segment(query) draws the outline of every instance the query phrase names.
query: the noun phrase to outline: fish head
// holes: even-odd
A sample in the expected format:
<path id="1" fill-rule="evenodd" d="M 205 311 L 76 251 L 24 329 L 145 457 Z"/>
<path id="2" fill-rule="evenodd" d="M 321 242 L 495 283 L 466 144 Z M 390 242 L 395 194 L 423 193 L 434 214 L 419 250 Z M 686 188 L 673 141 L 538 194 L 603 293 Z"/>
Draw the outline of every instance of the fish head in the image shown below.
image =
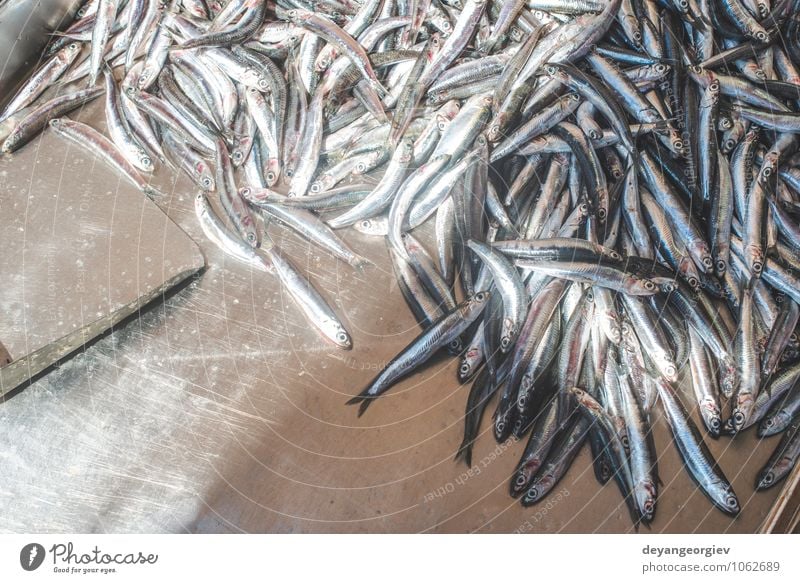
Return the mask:
<path id="1" fill-rule="evenodd" d="M 201 161 L 195 166 L 195 170 L 198 181 L 205 191 L 211 192 L 215 190 L 215 181 L 205 163 Z"/>
<path id="2" fill-rule="evenodd" d="M 70 60 L 76 56 L 81 50 L 81 44 L 76 42 L 71 42 L 64 48 L 64 52 L 67 59 Z"/>
<path id="3" fill-rule="evenodd" d="M 516 497 L 524 492 L 531 479 L 538 471 L 542 464 L 542 460 L 539 456 L 535 456 L 526 460 L 516 473 L 510 487 L 510 492 L 512 497 Z"/>
<path id="4" fill-rule="evenodd" d="M 719 493 L 717 502 L 721 510 L 727 514 L 734 516 L 738 514 L 740 510 L 740 507 L 738 499 L 734 491 L 730 486 L 723 487 Z"/>
<path id="5" fill-rule="evenodd" d="M 353 226 L 354 229 L 364 234 L 374 236 L 386 236 L 388 233 L 388 219 L 384 217 L 378 217 L 380 218 L 366 219 L 356 222 Z"/>
<path id="6" fill-rule="evenodd" d="M 773 414 L 764 418 L 759 427 L 760 436 L 769 436 L 778 433 L 786 427 L 791 420 L 791 419 L 785 410 L 781 410 Z"/>
<path id="7" fill-rule="evenodd" d="M 774 473 L 772 469 L 767 469 L 769 470 L 764 471 L 759 475 L 756 486 L 756 489 L 761 490 L 766 489 L 772 486 L 775 482 L 775 477 Z"/>
<path id="8" fill-rule="evenodd" d="M 481 291 L 474 294 L 470 300 L 474 304 L 481 306 L 484 306 L 489 300 L 491 296 L 490 291 Z"/>
<path id="9" fill-rule="evenodd" d="M 518 328 L 510 318 L 504 318 L 502 325 L 502 329 L 500 345 L 501 352 L 506 353 L 511 349 L 517 336 Z"/>
<path id="10" fill-rule="evenodd" d="M 321 322 L 321 328 L 326 337 L 334 343 L 340 348 L 348 350 L 352 348 L 352 341 L 350 336 L 340 323 L 334 320 L 327 319 Z"/>
<path id="11" fill-rule="evenodd" d="M 658 290 L 658 286 L 651 279 L 643 278 L 628 277 L 624 285 L 626 292 L 632 295 L 641 296 L 647 296 L 655 294 Z"/>
<path id="12" fill-rule="evenodd" d="M 473 347 L 468 349 L 461 359 L 461 362 L 459 366 L 458 375 L 460 381 L 464 382 L 470 378 L 474 373 L 476 366 L 479 362 L 482 354 L 481 350 L 476 347 Z"/>
<path id="13" fill-rule="evenodd" d="M 637 505 L 640 511 L 642 521 L 650 523 L 653 520 L 656 508 L 657 489 L 655 483 L 648 480 L 640 485 L 636 490 Z"/>
<path id="14" fill-rule="evenodd" d="M 550 474 L 545 474 L 536 479 L 533 484 L 529 487 L 524 496 L 523 503 L 529 505 L 538 501 L 542 495 L 548 492 L 552 487 L 555 481 L 554 477 Z"/>
<path id="15" fill-rule="evenodd" d="M 280 177 L 280 161 L 276 158 L 270 158 L 267 163 L 265 168 L 264 177 L 268 187 L 271 187 L 275 185 Z"/>
<path id="16" fill-rule="evenodd" d="M 706 426 L 711 436 L 715 438 L 720 436 L 722 428 L 721 412 L 716 402 L 712 399 L 705 399 L 700 406 L 700 412 Z"/>
<path id="17" fill-rule="evenodd" d="M 155 66 L 146 63 L 142 68 L 140 73 L 136 81 L 136 88 L 140 91 L 144 91 L 154 82 L 157 72 Z M 129 96 L 132 96 L 132 92 L 129 91 Z"/>

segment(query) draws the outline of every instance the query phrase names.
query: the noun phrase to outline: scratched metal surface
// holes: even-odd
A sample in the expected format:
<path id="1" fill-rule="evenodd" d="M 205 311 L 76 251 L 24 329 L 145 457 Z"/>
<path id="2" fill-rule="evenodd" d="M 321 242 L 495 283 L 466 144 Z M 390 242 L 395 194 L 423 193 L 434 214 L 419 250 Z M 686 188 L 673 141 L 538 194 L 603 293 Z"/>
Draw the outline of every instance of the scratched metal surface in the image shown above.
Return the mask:
<path id="1" fill-rule="evenodd" d="M 429 532 L 530 532 L 629 531 L 630 523 L 615 485 L 598 486 L 584 451 L 553 495 L 538 506 L 525 510 L 507 496 L 507 480 L 524 446 L 519 443 L 498 446 L 489 433 L 478 439 L 473 470 L 451 461 L 458 444 L 468 388 L 456 385 L 454 364 L 445 359 L 403 383 L 378 402 L 360 420 L 345 404 L 418 330 L 394 283 L 383 242 L 349 230 L 343 236 L 378 266 L 362 275 L 271 225 L 272 234 L 336 306 L 353 335 L 356 348 L 343 353 L 319 340 L 272 278 L 227 259 L 204 238 L 192 212 L 193 187 L 185 180 L 161 173 L 158 186 L 169 194 L 157 204 L 201 246 L 209 267 L 188 286 L 95 343 L 0 406 L 0 532 Z M 754 476 L 776 442 L 757 443 L 752 432 L 734 441 L 723 439 L 710 445 L 739 494 L 744 510 L 735 521 L 714 510 L 684 472 L 660 412 L 655 423 L 662 491 L 653 532 L 750 532 L 758 529 L 778 491 L 753 495 Z M 81 114 L 82 119 L 102 128 L 98 103 Z M 63 171 L 56 163 L 36 166 L 34 171 L 46 176 Z"/>

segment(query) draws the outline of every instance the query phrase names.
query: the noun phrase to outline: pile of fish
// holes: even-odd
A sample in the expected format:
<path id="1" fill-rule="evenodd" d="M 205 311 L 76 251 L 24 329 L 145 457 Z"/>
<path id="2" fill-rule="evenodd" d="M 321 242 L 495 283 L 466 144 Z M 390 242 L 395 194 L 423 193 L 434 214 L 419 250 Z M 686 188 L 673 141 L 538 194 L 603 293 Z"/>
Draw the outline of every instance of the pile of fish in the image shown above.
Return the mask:
<path id="1" fill-rule="evenodd" d="M 70 27 L 54 36 L 43 62 L 2 113 L 4 154 L 22 147 L 46 127 L 107 161 L 149 196 L 160 196 L 146 176 L 161 164 L 185 171 L 198 186 L 195 210 L 206 236 L 232 256 L 278 278 L 315 329 L 342 349 L 352 348 L 351 338 L 326 300 L 265 234 L 266 222 L 291 230 L 358 270 L 370 265 L 335 232 L 352 226 L 387 247 L 398 283 L 422 331 L 352 402 L 363 411 L 383 394 L 444 350 L 459 359 L 458 381 L 470 384 L 460 456 L 468 464 L 486 409 L 492 404 L 491 429 L 497 441 L 527 438 L 527 445 L 509 487 L 525 506 L 544 499 L 588 441 L 598 481 L 615 481 L 636 525 L 654 519 L 659 481 L 650 420 L 659 401 L 687 471 L 715 506 L 733 516 L 740 502 L 703 440 L 736 435 L 754 425 L 761 437 L 783 434 L 755 487 L 767 489 L 789 474 L 800 453 L 800 150 L 800 7 L 795 0 L 183 0 L 87 0 Z M 63 116 L 102 95 L 108 135 Z"/>

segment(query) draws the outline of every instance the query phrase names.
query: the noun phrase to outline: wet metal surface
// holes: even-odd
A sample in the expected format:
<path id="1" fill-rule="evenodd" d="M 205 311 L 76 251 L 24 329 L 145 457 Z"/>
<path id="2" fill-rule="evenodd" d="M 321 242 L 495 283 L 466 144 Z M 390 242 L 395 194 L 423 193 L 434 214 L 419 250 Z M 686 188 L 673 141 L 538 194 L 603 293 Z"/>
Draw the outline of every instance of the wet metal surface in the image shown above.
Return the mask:
<path id="1" fill-rule="evenodd" d="M 3 251 L 0 255 L 0 314 L 0 339 L 11 358 L 11 364 L 0 368 L 0 397 L 125 318 L 202 267 L 204 262 L 198 247 L 148 199 L 100 162 L 74 146 L 68 147 L 49 131 L 41 140 L 0 162 L 0 239 Z"/>

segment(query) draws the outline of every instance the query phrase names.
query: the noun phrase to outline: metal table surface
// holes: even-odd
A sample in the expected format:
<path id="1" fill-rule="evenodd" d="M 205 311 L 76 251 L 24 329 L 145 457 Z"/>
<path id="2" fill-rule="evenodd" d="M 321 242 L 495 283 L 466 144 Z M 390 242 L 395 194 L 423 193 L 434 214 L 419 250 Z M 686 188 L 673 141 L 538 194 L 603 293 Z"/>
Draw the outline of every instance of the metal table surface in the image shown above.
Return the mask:
<path id="1" fill-rule="evenodd" d="M 497 445 L 489 432 L 478 440 L 472 470 L 451 460 L 461 438 L 462 417 L 469 386 L 457 386 L 454 361 L 443 360 L 399 385 L 359 419 L 354 408 L 343 404 L 419 331 L 394 281 L 383 242 L 348 229 L 344 238 L 376 264 L 376 268 L 360 274 L 299 239 L 271 226 L 273 236 L 336 307 L 354 338 L 354 350 L 343 353 L 320 340 L 273 278 L 228 259 L 204 237 L 193 213 L 193 185 L 162 170 L 156 180 L 167 196 L 156 203 L 202 247 L 208 268 L 184 287 L 95 342 L 0 405 L 0 532 L 465 532 L 627 532 L 633 528 L 616 486 L 596 484 L 586 447 L 555 491 L 539 505 L 525 509 L 507 495 L 507 481 L 524 445 L 520 443 Z M 759 444 L 753 433 L 708 443 L 738 492 L 744 512 L 734 520 L 714 509 L 685 473 L 658 406 L 654 428 L 662 487 L 653 532 L 754 532 L 765 517 L 779 490 L 753 494 L 755 474 L 773 449 L 776 437 Z M 94 103 L 79 117 L 102 128 L 100 103 Z M 4 181 L 15 181 L 14 158 L 3 162 Z M 36 165 L 34 171 L 47 175 L 63 171 L 53 163 Z"/>

